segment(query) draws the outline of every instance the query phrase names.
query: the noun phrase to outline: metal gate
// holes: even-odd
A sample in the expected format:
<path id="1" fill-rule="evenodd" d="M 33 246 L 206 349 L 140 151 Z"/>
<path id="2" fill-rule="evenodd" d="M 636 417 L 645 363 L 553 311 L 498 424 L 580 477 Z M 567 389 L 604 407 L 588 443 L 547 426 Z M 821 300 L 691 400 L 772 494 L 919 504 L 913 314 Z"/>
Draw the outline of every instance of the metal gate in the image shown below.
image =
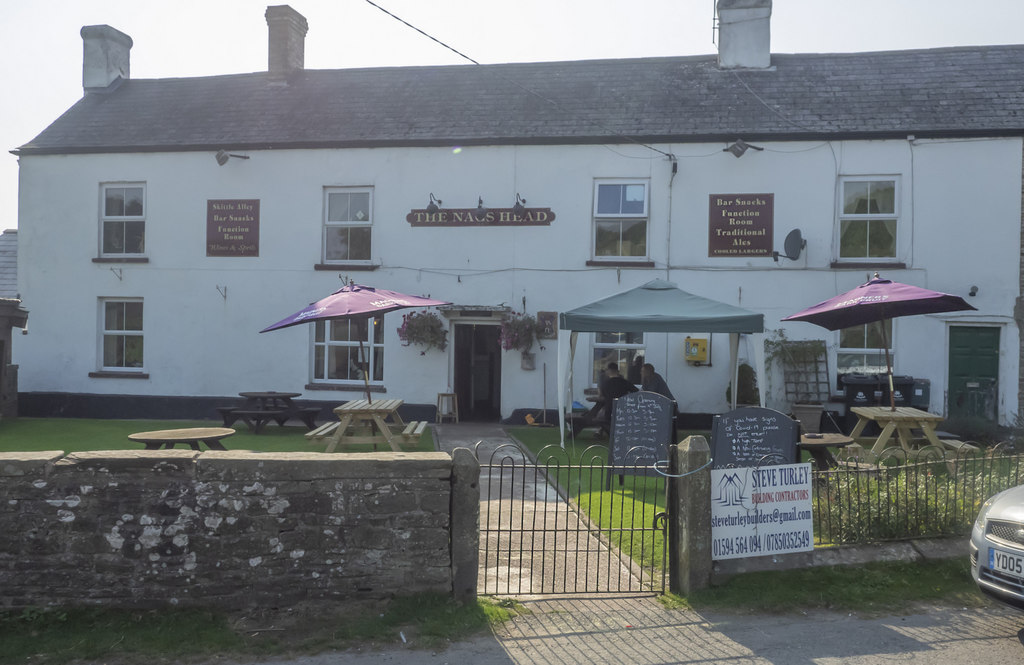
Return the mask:
<path id="1" fill-rule="evenodd" d="M 566 452 L 557 446 L 548 446 L 534 458 L 517 444 L 503 444 L 485 451 L 479 442 L 475 450 L 480 466 L 480 592 L 484 594 L 543 594 L 653 592 L 664 592 L 666 584 L 665 538 L 667 529 L 665 478 L 646 466 L 608 468 L 606 447 L 593 445 L 572 461 Z"/>

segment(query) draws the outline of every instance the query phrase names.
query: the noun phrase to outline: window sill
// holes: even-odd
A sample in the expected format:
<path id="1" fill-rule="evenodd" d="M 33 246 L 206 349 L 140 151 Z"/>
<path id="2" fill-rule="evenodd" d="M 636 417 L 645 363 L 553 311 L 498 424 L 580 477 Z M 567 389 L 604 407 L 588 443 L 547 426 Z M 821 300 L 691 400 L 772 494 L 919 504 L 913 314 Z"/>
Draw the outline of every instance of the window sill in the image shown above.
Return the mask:
<path id="1" fill-rule="evenodd" d="M 603 267 L 622 267 L 645 268 L 652 268 L 655 266 L 654 262 L 645 260 L 641 261 L 617 260 L 613 259 L 605 260 L 599 260 L 594 259 L 586 261 L 586 265 L 592 267 L 598 266 Z"/>
<path id="2" fill-rule="evenodd" d="M 94 257 L 91 262 L 98 263 L 149 263 L 149 257 Z"/>
<path id="3" fill-rule="evenodd" d="M 854 261 L 833 261 L 830 265 L 831 269 L 852 270 L 879 269 L 906 269 L 907 265 L 902 262 L 886 262 Z"/>
<path id="4" fill-rule="evenodd" d="M 107 378 L 130 379 L 149 379 L 150 375 L 145 372 L 111 371 L 98 371 L 94 372 L 89 372 L 88 376 L 91 378 Z"/>
<path id="5" fill-rule="evenodd" d="M 351 382 L 347 383 L 308 383 L 303 388 L 308 391 L 358 391 L 365 392 L 368 390 L 372 393 L 387 393 L 386 386 L 372 384 L 367 388 L 366 383 L 356 382 Z"/>
<path id="6" fill-rule="evenodd" d="M 319 271 L 333 271 L 338 270 L 361 271 L 373 271 L 380 268 L 380 264 L 350 263 L 318 263 L 314 265 L 314 270 Z"/>

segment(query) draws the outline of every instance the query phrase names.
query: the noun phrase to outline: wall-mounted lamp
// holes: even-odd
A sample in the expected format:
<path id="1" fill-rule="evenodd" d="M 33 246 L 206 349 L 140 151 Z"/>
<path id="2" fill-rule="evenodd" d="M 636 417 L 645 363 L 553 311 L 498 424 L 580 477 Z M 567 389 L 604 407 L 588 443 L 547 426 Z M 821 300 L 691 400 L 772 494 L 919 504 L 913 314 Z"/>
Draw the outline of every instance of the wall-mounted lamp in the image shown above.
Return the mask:
<path id="1" fill-rule="evenodd" d="M 483 205 L 482 197 L 478 197 L 478 206 L 474 213 L 477 220 L 481 220 L 489 213 L 489 209 Z"/>
<path id="2" fill-rule="evenodd" d="M 430 192 L 429 198 L 429 202 L 426 207 L 426 211 L 431 214 L 437 213 L 440 209 L 440 205 L 443 204 L 443 200 L 438 199 Z"/>
<path id="3" fill-rule="evenodd" d="M 756 146 L 748 144 L 741 139 L 737 139 L 737 140 L 722 150 L 725 152 L 730 152 L 737 158 L 741 157 L 749 148 L 757 151 L 764 151 L 763 147 Z"/>
<path id="4" fill-rule="evenodd" d="M 977 295 L 978 291 L 979 290 L 977 286 L 973 285 L 972 285 L 969 290 L 969 291 L 968 295 L 973 297 Z"/>
<path id="5" fill-rule="evenodd" d="M 222 149 L 217 151 L 215 158 L 219 166 L 224 166 L 232 157 L 240 159 L 249 159 L 250 157 L 246 155 L 233 154 L 229 153 L 225 150 Z"/>
<path id="6" fill-rule="evenodd" d="M 527 201 L 518 194 L 517 192 L 516 197 L 516 201 L 512 209 L 514 216 L 521 216 L 525 213 L 526 209 L 525 205 Z"/>

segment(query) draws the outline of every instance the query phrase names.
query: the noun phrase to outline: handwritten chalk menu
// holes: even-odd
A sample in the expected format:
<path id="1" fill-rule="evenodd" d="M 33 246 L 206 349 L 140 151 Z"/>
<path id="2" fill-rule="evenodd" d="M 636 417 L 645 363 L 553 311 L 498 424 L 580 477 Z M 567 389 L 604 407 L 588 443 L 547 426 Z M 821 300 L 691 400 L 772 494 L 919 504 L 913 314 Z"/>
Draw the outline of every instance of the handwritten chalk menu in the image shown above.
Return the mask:
<path id="1" fill-rule="evenodd" d="M 799 436 L 797 422 L 783 413 L 770 409 L 751 407 L 744 407 L 714 417 L 711 445 L 714 469 L 733 467 L 744 467 L 792 463 L 796 462 L 796 446 Z"/>
<path id="2" fill-rule="evenodd" d="M 628 474 L 635 475 L 654 473 L 649 467 L 659 460 L 667 460 L 668 446 L 672 443 L 675 402 L 655 392 L 640 391 L 616 399 L 612 414 L 609 453 L 609 466 L 613 468 L 609 475 L 624 472 L 623 467 L 629 467 Z M 647 468 L 633 470 L 635 466 Z"/>

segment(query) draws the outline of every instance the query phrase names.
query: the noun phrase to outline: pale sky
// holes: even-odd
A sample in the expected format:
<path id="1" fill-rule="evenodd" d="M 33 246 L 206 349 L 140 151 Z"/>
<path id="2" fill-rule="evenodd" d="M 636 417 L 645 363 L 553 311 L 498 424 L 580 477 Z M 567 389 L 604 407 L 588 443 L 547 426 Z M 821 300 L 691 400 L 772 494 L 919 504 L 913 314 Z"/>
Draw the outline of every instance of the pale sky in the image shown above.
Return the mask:
<path id="1" fill-rule="evenodd" d="M 6 92 L 0 113 L 0 229 L 17 228 L 17 159 L 8 152 L 29 141 L 81 97 L 82 41 L 79 32 L 83 25 L 109 24 L 132 37 L 131 78 L 184 77 L 260 71 L 267 69 L 266 6 L 286 1 L 228 0 L 0 0 L 0 79 Z M 520 62 L 709 54 L 716 52 L 713 30 L 713 0 L 374 0 L 382 7 L 480 63 Z M 1024 42 L 1024 0 L 774 0 L 770 44 L 773 53 L 851 52 Z M 305 67 L 312 69 L 467 63 L 463 59 L 362 0 L 291 0 L 290 5 L 306 17 L 310 27 L 305 41 Z"/>

